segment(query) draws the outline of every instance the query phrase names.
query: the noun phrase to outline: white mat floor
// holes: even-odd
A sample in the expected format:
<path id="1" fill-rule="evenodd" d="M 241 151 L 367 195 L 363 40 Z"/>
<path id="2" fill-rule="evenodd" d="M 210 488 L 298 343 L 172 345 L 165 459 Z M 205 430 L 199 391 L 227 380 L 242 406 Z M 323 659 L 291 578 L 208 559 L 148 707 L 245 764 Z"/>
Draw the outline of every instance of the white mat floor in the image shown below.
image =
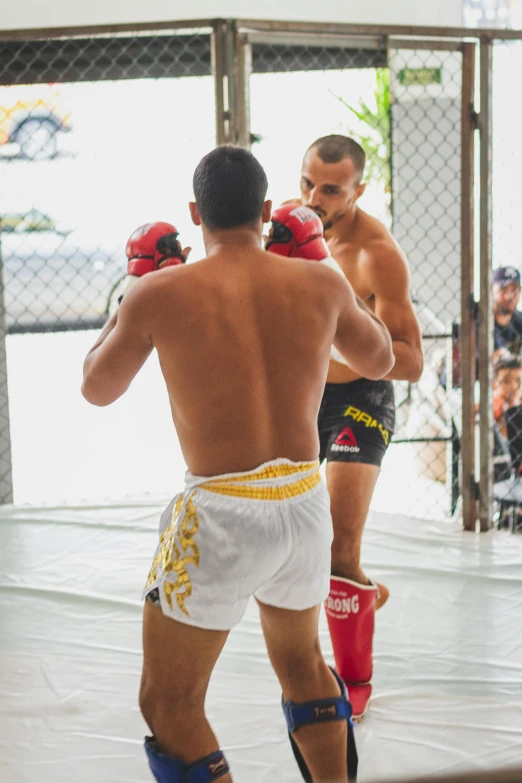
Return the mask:
<path id="1" fill-rule="evenodd" d="M 141 590 L 155 546 L 158 515 L 168 498 L 93 507 L 0 507 L 0 781 L 7 783 L 143 783 L 151 780 L 142 748 L 144 726 L 136 704 L 141 661 Z M 402 518 L 373 511 L 367 527 L 363 560 L 369 573 L 391 587 L 391 601 L 379 612 L 376 637 L 375 695 L 370 712 L 356 730 L 360 761 L 360 783 L 444 772 L 511 766 L 522 761 L 522 537 L 498 531 L 480 535 L 464 534 L 455 525 Z M 300 779 L 286 738 L 278 687 L 267 660 L 254 604 L 238 628 L 232 632 L 209 689 L 208 712 L 230 760 L 237 783 L 289 783 Z M 323 646 L 330 658 L 329 642 L 323 621 Z"/>

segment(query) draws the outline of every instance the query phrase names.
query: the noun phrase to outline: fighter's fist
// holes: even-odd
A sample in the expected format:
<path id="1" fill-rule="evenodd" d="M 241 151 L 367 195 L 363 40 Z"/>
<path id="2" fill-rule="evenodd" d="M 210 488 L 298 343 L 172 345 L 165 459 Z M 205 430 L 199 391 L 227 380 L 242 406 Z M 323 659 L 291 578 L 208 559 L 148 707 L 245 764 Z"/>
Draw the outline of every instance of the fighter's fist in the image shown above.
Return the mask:
<path id="1" fill-rule="evenodd" d="M 163 267 L 184 264 L 191 248 L 182 249 L 178 239 L 177 229 L 172 224 L 161 222 L 144 224 L 134 231 L 126 243 L 126 254 L 128 259 L 127 274 L 122 284 L 121 292 L 117 300 L 119 304 L 124 296 L 139 278 L 148 273 Z"/>
<path id="2" fill-rule="evenodd" d="M 329 256 L 329 251 L 323 236 L 323 226 L 321 220 L 311 208 L 292 203 L 281 206 L 272 213 L 271 220 L 271 229 L 264 249 L 277 254 L 288 257 L 296 257 L 319 261 Z"/>
<path id="3" fill-rule="evenodd" d="M 188 249 L 183 250 L 177 238 L 178 234 L 177 229 L 172 225 L 164 222 L 146 223 L 136 229 L 130 237 L 126 246 L 126 253 L 128 260 L 127 274 L 138 277 L 164 266 L 177 265 L 184 263 L 188 254 Z"/>

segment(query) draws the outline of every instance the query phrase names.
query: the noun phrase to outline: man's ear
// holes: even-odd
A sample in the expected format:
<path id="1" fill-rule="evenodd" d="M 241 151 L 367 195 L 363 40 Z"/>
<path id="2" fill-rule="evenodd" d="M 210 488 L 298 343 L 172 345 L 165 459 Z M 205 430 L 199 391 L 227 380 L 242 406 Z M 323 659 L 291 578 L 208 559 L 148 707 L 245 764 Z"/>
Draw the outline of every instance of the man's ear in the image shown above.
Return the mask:
<path id="1" fill-rule="evenodd" d="M 201 218 L 199 212 L 196 202 L 189 202 L 189 208 L 191 216 L 193 223 L 197 226 L 201 226 L 202 224 Z"/>
<path id="2" fill-rule="evenodd" d="M 262 223 L 269 223 L 271 218 L 272 210 L 272 201 L 268 200 L 264 202 L 262 209 Z"/>
<path id="3" fill-rule="evenodd" d="M 364 193 L 366 189 L 366 183 L 362 183 L 357 187 L 356 194 L 356 200 L 360 199 Z"/>

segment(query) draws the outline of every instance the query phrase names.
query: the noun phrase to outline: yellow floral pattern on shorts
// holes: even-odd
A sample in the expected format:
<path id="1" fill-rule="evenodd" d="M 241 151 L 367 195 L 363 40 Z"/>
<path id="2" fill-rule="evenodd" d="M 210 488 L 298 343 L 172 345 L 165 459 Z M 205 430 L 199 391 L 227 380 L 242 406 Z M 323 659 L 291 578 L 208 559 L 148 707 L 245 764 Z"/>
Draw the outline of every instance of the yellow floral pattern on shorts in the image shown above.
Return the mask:
<path id="1" fill-rule="evenodd" d="M 186 502 L 184 516 L 180 521 L 180 516 L 184 501 L 183 494 L 179 496 L 173 507 L 171 524 L 161 534 L 159 547 L 153 562 L 146 585 L 146 589 L 154 584 L 158 577 L 158 571 L 160 567 L 165 577 L 163 588 L 168 605 L 172 609 L 173 593 L 180 609 L 185 615 L 190 616 L 185 604 L 186 599 L 192 594 L 192 586 L 191 579 L 186 569 L 189 564 L 199 568 L 200 554 L 198 546 L 193 539 L 199 528 L 199 522 L 195 505 L 193 501 L 193 492 Z"/>

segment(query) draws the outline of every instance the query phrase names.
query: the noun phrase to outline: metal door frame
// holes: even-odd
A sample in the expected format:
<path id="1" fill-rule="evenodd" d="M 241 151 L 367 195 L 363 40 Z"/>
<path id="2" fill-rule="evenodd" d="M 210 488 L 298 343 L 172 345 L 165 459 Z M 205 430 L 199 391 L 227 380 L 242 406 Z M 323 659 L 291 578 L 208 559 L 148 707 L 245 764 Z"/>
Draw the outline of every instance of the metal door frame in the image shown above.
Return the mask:
<path id="1" fill-rule="evenodd" d="M 476 108 L 476 62 L 479 42 L 469 40 L 470 31 L 422 28 L 384 28 L 375 26 L 287 24 L 240 21 L 234 22 L 235 43 L 228 46 L 235 53 L 234 68 L 229 78 L 234 82 L 235 115 L 229 116 L 230 129 L 225 141 L 249 148 L 252 136 L 249 120 L 249 97 L 248 82 L 251 72 L 252 44 L 261 43 L 308 45 L 335 47 L 382 47 L 384 38 L 386 49 L 421 49 L 435 51 L 460 51 L 462 55 L 461 118 L 461 339 L 462 371 L 461 491 L 463 525 L 466 530 L 475 530 L 480 514 L 480 529 L 490 528 L 492 516 L 490 430 L 491 412 L 490 393 L 481 394 L 480 459 L 480 482 L 477 478 L 477 429 L 475 424 L 476 350 L 476 336 L 478 332 L 482 372 L 480 380 L 481 388 L 489 388 L 491 347 L 488 335 L 491 324 L 489 286 L 491 275 L 491 242 L 480 241 L 480 278 L 482 295 L 479 302 L 475 301 L 475 157 L 477 130 L 480 134 L 481 196 L 479 215 L 481 236 L 491 236 L 490 201 L 490 167 L 491 125 L 490 121 L 491 41 L 486 44 L 484 30 L 480 31 L 481 113 Z"/>

